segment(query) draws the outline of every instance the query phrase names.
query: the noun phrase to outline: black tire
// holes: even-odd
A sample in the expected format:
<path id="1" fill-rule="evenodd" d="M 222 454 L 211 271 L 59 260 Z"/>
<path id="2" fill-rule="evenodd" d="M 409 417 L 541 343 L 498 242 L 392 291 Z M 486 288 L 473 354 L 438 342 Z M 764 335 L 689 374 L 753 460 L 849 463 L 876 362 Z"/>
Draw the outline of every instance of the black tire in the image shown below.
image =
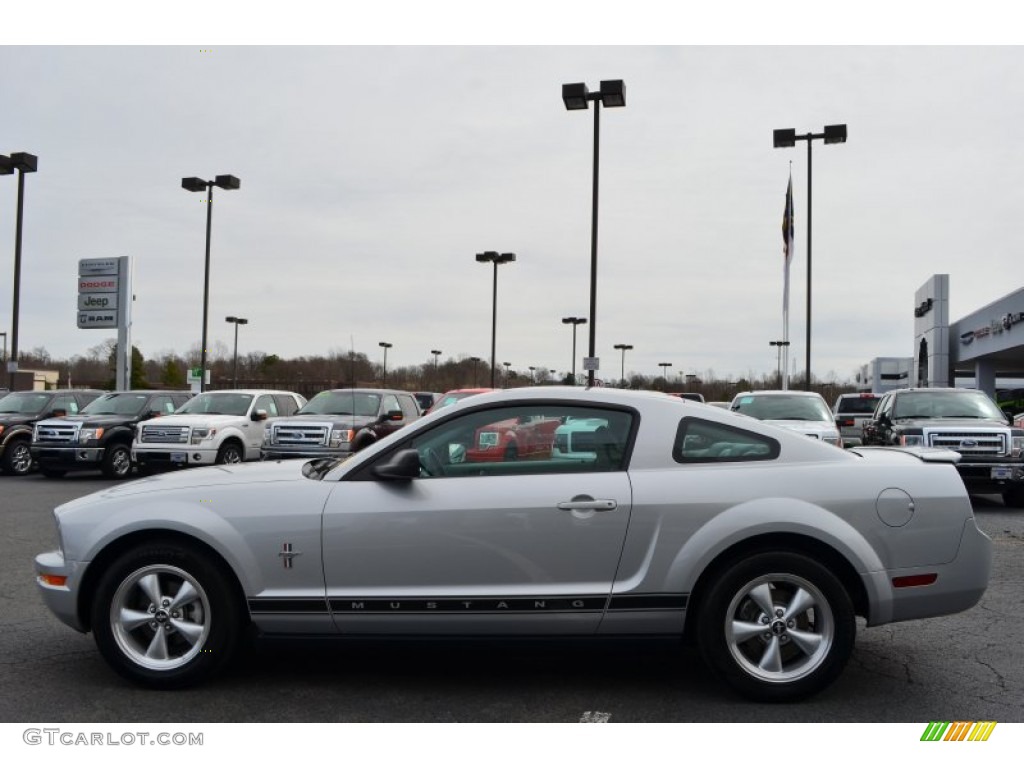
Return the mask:
<path id="1" fill-rule="evenodd" d="M 188 545 L 160 540 L 126 551 L 102 575 L 93 598 L 91 609 L 92 629 L 99 652 L 113 669 L 128 680 L 151 688 L 174 689 L 196 685 L 209 679 L 231 660 L 237 648 L 242 627 L 242 612 L 230 588 L 229 577 L 215 564 Z M 151 598 L 154 591 L 160 596 L 155 603 Z"/>
<path id="2" fill-rule="evenodd" d="M 41 466 L 40 471 L 43 476 L 49 478 L 63 478 L 66 474 L 66 470 L 54 469 Z"/>
<path id="3" fill-rule="evenodd" d="M 5 448 L 0 463 L 0 468 L 6 474 L 18 476 L 26 475 L 30 472 L 33 463 L 30 450 L 30 440 L 19 438 L 10 441 Z"/>
<path id="4" fill-rule="evenodd" d="M 218 452 L 215 462 L 217 464 L 232 464 L 244 462 L 245 458 L 243 449 L 235 440 L 227 440 L 221 447 Z"/>
<path id="5" fill-rule="evenodd" d="M 513 462 L 518 460 L 518 449 L 516 444 L 512 443 L 506 447 L 504 452 L 504 456 L 503 460 Z"/>
<path id="6" fill-rule="evenodd" d="M 105 477 L 119 479 L 127 477 L 131 474 L 131 454 L 129 445 L 122 443 L 115 443 L 106 448 L 100 471 Z"/>
<path id="7" fill-rule="evenodd" d="M 1002 495 L 1004 503 L 1007 507 L 1024 508 L 1024 484 L 1016 484 L 1008 488 Z"/>
<path id="8" fill-rule="evenodd" d="M 760 552 L 729 565 L 717 578 L 698 608 L 697 641 L 703 656 L 713 670 L 740 693 L 753 700 L 769 702 L 797 701 L 823 690 L 839 676 L 852 653 L 856 632 L 856 620 L 851 600 L 841 582 L 816 560 L 794 552 Z M 761 607 L 770 599 L 769 611 Z"/>

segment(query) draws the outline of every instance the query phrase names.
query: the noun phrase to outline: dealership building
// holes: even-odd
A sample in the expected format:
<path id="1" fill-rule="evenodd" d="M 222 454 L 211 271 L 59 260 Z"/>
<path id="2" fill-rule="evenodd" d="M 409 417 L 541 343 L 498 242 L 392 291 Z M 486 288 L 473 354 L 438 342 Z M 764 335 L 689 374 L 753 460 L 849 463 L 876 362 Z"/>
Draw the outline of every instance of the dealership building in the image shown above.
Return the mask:
<path id="1" fill-rule="evenodd" d="M 949 275 L 939 274 L 933 276 L 916 291 L 914 303 L 914 335 L 913 358 L 878 358 L 863 366 L 857 377 L 858 388 L 864 391 L 882 392 L 904 386 L 937 387 L 954 386 L 957 378 L 971 378 L 976 387 L 995 397 L 998 381 L 1024 378 L 1024 287 L 982 307 L 954 322 L 949 321 Z"/>

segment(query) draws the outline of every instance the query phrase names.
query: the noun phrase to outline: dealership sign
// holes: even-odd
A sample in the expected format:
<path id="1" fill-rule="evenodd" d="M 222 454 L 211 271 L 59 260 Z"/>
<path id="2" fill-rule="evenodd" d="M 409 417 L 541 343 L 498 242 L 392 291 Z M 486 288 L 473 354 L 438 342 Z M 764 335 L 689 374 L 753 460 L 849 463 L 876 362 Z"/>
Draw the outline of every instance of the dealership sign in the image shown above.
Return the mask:
<path id="1" fill-rule="evenodd" d="M 997 335 L 1010 330 L 1015 325 L 1024 321 L 1024 312 L 1018 312 L 1014 313 L 1008 313 L 997 319 L 992 320 L 990 324 L 970 331 L 965 332 L 960 335 L 960 344 L 967 345 L 973 342 L 974 340 Z"/>

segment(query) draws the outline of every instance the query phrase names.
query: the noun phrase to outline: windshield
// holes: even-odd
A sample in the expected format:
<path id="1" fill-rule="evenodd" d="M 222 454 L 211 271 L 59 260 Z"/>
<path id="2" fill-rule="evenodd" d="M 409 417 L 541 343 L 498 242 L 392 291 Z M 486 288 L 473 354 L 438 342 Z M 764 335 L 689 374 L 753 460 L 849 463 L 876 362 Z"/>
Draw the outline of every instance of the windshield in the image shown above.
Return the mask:
<path id="1" fill-rule="evenodd" d="M 761 420 L 783 420 L 824 421 L 833 422 L 833 417 L 823 399 L 806 395 L 792 394 L 772 394 L 770 395 L 747 395 L 739 397 L 732 405 L 732 410 Z"/>
<path id="2" fill-rule="evenodd" d="M 872 396 L 845 396 L 840 398 L 837 406 L 836 413 L 847 414 L 869 415 L 873 414 L 880 397 Z"/>
<path id="3" fill-rule="evenodd" d="M 985 393 L 979 391 L 935 392 L 911 392 L 898 395 L 894 404 L 892 418 L 955 418 L 988 419 L 1005 422 L 1004 415 Z"/>
<path id="4" fill-rule="evenodd" d="M 352 415 L 370 417 L 374 417 L 378 415 L 381 399 L 379 395 L 370 393 L 347 391 L 326 391 L 318 394 L 299 410 L 296 415 L 316 414 L 321 415 Z"/>
<path id="5" fill-rule="evenodd" d="M 197 395 L 176 412 L 179 414 L 209 414 L 243 416 L 247 413 L 249 406 L 253 399 L 253 395 L 247 394 L 230 392 L 232 393 L 205 393 Z"/>
<path id="6" fill-rule="evenodd" d="M 25 392 L 7 394 L 0 401 L 0 413 L 15 414 L 24 414 L 28 415 L 40 413 L 45 407 L 49 401 L 51 396 L 45 393 Z"/>
<path id="7" fill-rule="evenodd" d="M 133 393 L 116 393 L 104 395 L 93 401 L 80 411 L 80 415 L 112 415 L 135 416 L 141 412 L 148 400 L 149 395 Z"/>

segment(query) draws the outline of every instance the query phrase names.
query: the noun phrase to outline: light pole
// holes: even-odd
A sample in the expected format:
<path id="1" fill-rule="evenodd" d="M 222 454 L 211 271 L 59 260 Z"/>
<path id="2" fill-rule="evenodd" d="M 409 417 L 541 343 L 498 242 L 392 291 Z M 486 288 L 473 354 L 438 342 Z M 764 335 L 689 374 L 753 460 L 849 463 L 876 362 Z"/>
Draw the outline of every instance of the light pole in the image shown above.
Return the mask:
<path id="1" fill-rule="evenodd" d="M 571 324 L 573 333 L 572 336 L 573 340 L 572 353 L 572 364 L 571 369 L 573 384 L 576 385 L 576 333 L 578 325 L 587 323 L 587 319 L 579 317 L 566 317 L 561 319 L 563 324 Z"/>
<path id="2" fill-rule="evenodd" d="M 238 347 L 238 326 L 242 324 L 248 324 L 248 319 L 234 316 L 229 316 L 225 318 L 226 322 L 234 324 L 234 344 L 233 367 L 233 388 L 238 388 L 237 375 Z"/>
<path id="3" fill-rule="evenodd" d="M 511 362 L 502 362 L 505 368 L 504 381 L 504 387 L 507 388 L 508 386 Z"/>
<path id="4" fill-rule="evenodd" d="M 536 366 L 529 366 L 529 369 L 531 373 L 531 384 L 535 384 L 536 382 L 536 375 L 535 377 Z"/>
<path id="5" fill-rule="evenodd" d="M 388 342 L 381 341 L 377 344 L 384 349 L 383 373 L 382 388 L 386 388 L 387 360 L 387 350 L 394 345 Z"/>
<path id="6" fill-rule="evenodd" d="M 807 318 L 806 333 L 806 390 L 811 391 L 811 332 L 812 276 L 811 267 L 812 247 L 811 243 L 812 229 L 812 147 L 813 139 L 823 139 L 825 144 L 845 143 L 847 139 L 847 124 L 826 125 L 823 132 L 818 134 L 812 133 L 797 135 L 795 129 L 777 129 L 773 131 L 773 144 L 775 148 L 794 147 L 797 140 L 807 141 L 807 286 L 806 309 Z"/>
<path id="7" fill-rule="evenodd" d="M 473 365 L 473 387 L 476 388 L 478 383 L 477 374 L 478 369 L 477 364 L 483 360 L 478 357 L 474 356 L 469 358 Z M 492 370 L 492 381 L 493 379 L 493 368 Z"/>
<path id="8" fill-rule="evenodd" d="M 475 255 L 476 262 L 485 263 L 491 262 L 494 266 L 493 278 L 492 323 L 491 355 L 490 360 L 490 387 L 495 389 L 496 330 L 497 284 L 498 265 L 513 262 L 517 259 L 515 253 L 499 253 L 495 251 L 487 251 Z"/>
<path id="9" fill-rule="evenodd" d="M 213 187 L 217 186 L 225 190 L 236 190 L 240 188 L 240 180 L 232 175 L 217 175 L 213 181 L 205 181 L 197 177 L 191 177 L 183 178 L 181 184 L 184 189 L 193 192 L 207 192 L 207 210 L 205 256 L 202 335 L 201 348 L 201 361 L 200 392 L 204 392 L 206 383 L 207 345 L 208 311 L 210 259 Z"/>
<path id="10" fill-rule="evenodd" d="M 438 384 L 438 358 L 441 353 L 442 355 L 442 350 L 437 349 L 433 349 L 429 352 L 434 356 L 434 387 L 436 388 Z"/>
<path id="11" fill-rule="evenodd" d="M 588 358 L 594 359 L 596 355 L 596 303 L 598 236 L 598 214 L 600 106 L 611 107 L 625 107 L 625 86 L 623 80 L 606 80 L 600 82 L 600 91 L 590 92 L 585 83 L 562 84 L 562 100 L 567 110 L 586 110 L 590 101 L 594 102 L 593 185 L 592 190 L 591 263 L 590 277 L 589 346 Z M 588 386 L 593 387 L 595 383 L 595 371 L 591 368 L 588 372 Z"/>
<path id="12" fill-rule="evenodd" d="M 621 362 L 620 381 L 624 383 L 625 382 L 624 373 L 624 360 L 625 352 L 634 348 L 632 344 L 615 344 L 614 347 L 616 349 L 621 350 Z"/>
<path id="13" fill-rule="evenodd" d="M 2 362 L 6 363 L 7 359 L 7 332 L 0 332 L 0 336 L 3 336 L 3 351 Z"/>
<path id="14" fill-rule="evenodd" d="M 663 373 L 662 372 L 662 377 L 668 384 L 667 373 L 667 369 L 673 365 L 669 362 L 662 362 L 658 364 L 662 369 Z"/>
<path id="15" fill-rule="evenodd" d="M 37 156 L 24 152 L 16 152 L 7 157 L 0 154 L 0 175 L 8 175 L 18 170 L 15 239 L 15 249 L 11 336 L 11 354 L 7 361 L 9 380 L 9 390 L 14 391 L 14 383 L 18 362 L 18 343 L 20 292 L 21 254 L 23 221 L 24 187 L 24 173 L 36 172 L 38 164 Z"/>
<path id="16" fill-rule="evenodd" d="M 783 348 L 789 346 L 790 342 L 787 340 L 773 340 L 769 342 L 770 346 L 774 346 L 777 347 L 777 372 L 780 382 L 780 387 L 783 389 L 787 389 L 788 382 L 782 382 L 782 360 Z"/>

